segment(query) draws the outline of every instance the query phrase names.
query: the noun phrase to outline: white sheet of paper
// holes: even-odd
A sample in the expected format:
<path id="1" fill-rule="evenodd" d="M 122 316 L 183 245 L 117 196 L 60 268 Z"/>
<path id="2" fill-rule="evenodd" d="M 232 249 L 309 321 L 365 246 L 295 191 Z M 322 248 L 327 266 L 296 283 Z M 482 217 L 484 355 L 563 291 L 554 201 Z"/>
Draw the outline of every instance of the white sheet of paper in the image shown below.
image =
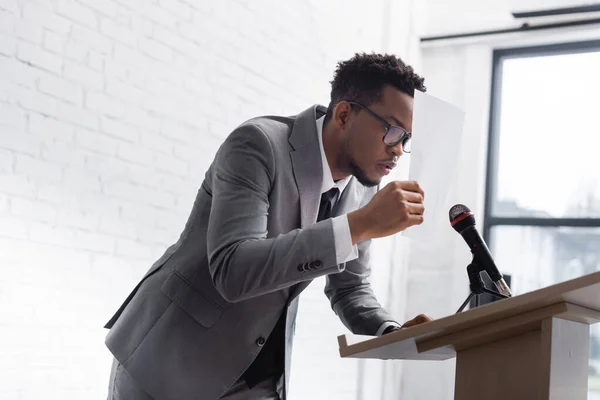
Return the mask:
<path id="1" fill-rule="evenodd" d="M 415 91 L 413 110 L 413 128 L 412 147 L 410 155 L 409 180 L 417 181 L 425 193 L 424 204 L 425 208 L 424 221 L 421 225 L 411 227 L 404 231 L 402 236 L 421 241 L 431 241 L 435 236 L 435 228 L 441 218 L 448 219 L 448 209 L 444 203 L 450 189 L 451 180 L 459 160 L 459 152 L 463 129 L 465 115 L 464 111 L 453 105 L 420 91 Z"/>

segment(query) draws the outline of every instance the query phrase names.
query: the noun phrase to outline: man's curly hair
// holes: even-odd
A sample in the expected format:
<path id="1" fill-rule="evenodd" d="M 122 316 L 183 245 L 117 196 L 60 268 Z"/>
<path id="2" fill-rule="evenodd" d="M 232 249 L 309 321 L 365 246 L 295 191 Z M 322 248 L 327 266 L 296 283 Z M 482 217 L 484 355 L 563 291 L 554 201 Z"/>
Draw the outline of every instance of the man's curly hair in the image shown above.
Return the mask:
<path id="1" fill-rule="evenodd" d="M 339 62 L 332 81 L 331 98 L 325 121 L 329 120 L 332 116 L 334 107 L 342 100 L 355 101 L 367 106 L 381 99 L 382 90 L 385 85 L 390 85 L 414 98 L 414 90 L 425 92 L 424 79 L 415 73 L 412 67 L 406 64 L 394 55 L 384 54 L 376 54 L 356 53 L 352 58 L 346 61 Z"/>

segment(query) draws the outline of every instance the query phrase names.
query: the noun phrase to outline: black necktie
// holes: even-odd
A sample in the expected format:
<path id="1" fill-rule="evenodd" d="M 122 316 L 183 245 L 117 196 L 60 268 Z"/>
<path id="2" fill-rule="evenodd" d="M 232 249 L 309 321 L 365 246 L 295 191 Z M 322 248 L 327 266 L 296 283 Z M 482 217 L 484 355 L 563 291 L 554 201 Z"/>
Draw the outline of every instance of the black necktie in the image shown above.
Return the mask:
<path id="1" fill-rule="evenodd" d="M 318 213 L 317 222 L 330 218 L 334 203 L 337 198 L 339 191 L 335 186 L 333 188 L 326 192 L 322 194 L 321 199 L 320 205 Z"/>

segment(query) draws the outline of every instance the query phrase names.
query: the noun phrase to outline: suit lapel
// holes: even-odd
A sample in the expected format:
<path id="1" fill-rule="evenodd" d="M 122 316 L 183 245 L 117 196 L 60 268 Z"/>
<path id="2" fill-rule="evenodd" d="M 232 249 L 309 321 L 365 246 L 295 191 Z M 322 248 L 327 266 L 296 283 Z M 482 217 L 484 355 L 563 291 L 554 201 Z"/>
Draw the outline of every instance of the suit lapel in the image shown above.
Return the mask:
<path id="1" fill-rule="evenodd" d="M 301 229 L 310 226 L 316 222 L 320 200 L 320 192 L 323 178 L 321 156 L 316 125 L 317 113 L 323 114 L 323 109 L 318 106 L 313 106 L 297 116 L 289 140 L 293 150 L 290 153 L 294 175 L 299 194 L 301 225 Z"/>
<path id="2" fill-rule="evenodd" d="M 301 224 L 301 228 L 305 228 L 315 223 L 317 217 L 320 200 L 320 193 L 322 178 L 322 169 L 320 160 L 313 160 L 314 152 L 309 145 L 302 148 L 290 154 L 292 161 L 295 179 L 299 195 Z"/>
<path id="3" fill-rule="evenodd" d="M 297 116 L 289 140 L 292 147 L 290 154 L 295 179 L 299 195 L 301 228 L 306 228 L 316 222 L 320 200 L 322 182 L 323 178 L 323 169 L 316 125 L 316 119 L 326 112 L 325 108 L 318 106 L 313 106 Z M 364 187 L 353 177 L 348 184 L 334 210 L 334 215 L 343 215 L 358 208 L 363 197 Z M 302 282 L 293 286 L 288 299 L 288 304 L 295 298 L 308 286 L 310 282 Z"/>
<path id="4" fill-rule="evenodd" d="M 306 228 L 316 222 L 319 207 L 323 174 L 321 156 L 316 125 L 317 114 L 322 115 L 327 111 L 324 107 L 314 106 L 297 115 L 289 139 L 292 149 L 290 154 L 294 176 L 299 195 L 301 228 Z M 309 281 L 296 284 L 291 289 L 288 304 L 294 300 L 310 283 Z"/>

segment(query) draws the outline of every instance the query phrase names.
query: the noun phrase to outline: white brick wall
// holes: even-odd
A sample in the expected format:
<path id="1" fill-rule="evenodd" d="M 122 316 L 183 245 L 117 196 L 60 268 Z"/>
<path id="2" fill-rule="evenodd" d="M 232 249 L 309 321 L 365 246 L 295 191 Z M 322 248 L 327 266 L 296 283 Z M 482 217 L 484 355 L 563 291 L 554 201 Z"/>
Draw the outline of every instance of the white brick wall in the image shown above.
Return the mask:
<path id="1" fill-rule="evenodd" d="M 105 332 L 101 327 L 150 265 L 180 233 L 200 183 L 218 145 L 233 127 L 256 114 L 294 114 L 314 103 L 328 102 L 329 82 L 336 62 L 358 51 L 382 50 L 385 16 L 385 0 L 371 2 L 368 7 L 360 1 L 261 1 L 107 0 L 0 0 L 0 271 L 0 399 L 71 399 L 104 398 L 111 359 L 103 344 Z M 322 296 L 322 279 L 304 293 L 298 325 L 291 398 L 356 398 L 360 380 L 357 361 L 338 359 L 336 335 L 345 331 Z M 373 278 L 386 276 L 386 267 L 380 267 Z"/>

